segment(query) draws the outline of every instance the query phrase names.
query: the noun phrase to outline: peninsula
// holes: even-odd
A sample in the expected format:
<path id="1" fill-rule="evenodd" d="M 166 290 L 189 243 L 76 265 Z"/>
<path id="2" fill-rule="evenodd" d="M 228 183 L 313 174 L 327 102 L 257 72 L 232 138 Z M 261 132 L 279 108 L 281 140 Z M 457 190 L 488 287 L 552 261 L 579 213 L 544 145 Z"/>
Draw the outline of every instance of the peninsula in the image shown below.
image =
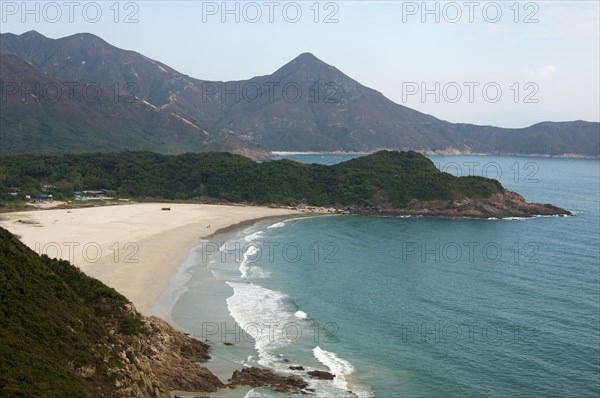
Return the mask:
<path id="1" fill-rule="evenodd" d="M 5 194 L 3 200 L 18 200 L 20 194 L 48 193 L 57 199 L 72 200 L 75 192 L 86 190 L 99 190 L 113 196 L 155 201 L 183 201 L 197 203 L 258 205 L 296 209 L 317 208 L 328 208 L 330 212 L 370 215 L 379 215 L 493 218 L 571 215 L 568 211 L 549 204 L 530 204 L 521 196 L 505 189 L 497 180 L 475 176 L 458 177 L 438 170 L 430 159 L 416 152 L 381 151 L 334 165 L 304 164 L 285 159 L 260 163 L 242 156 L 225 153 L 189 153 L 175 156 L 146 152 L 100 153 L 69 155 L 21 155 L 0 158 L 3 174 L 1 191 L 6 192 L 9 187 L 17 187 L 18 193 L 12 196 Z"/>

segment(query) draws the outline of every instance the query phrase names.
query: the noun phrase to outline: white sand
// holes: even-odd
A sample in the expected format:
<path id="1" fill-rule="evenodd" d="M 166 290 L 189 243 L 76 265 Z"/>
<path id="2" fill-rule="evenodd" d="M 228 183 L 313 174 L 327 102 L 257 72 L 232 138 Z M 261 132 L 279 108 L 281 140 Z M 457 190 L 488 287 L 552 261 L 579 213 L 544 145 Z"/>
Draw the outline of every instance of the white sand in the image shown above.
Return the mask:
<path id="1" fill-rule="evenodd" d="M 170 277 L 187 256 L 190 249 L 196 245 L 200 238 L 206 237 L 221 229 L 246 221 L 272 216 L 300 214 L 293 210 L 248 206 L 145 203 L 75 209 L 60 209 L 1 214 L 0 225 L 20 237 L 24 243 L 38 253 L 69 260 L 87 274 L 114 288 L 131 300 L 140 312 L 147 315 L 157 301 L 161 293 L 168 288 Z M 164 207 L 169 207 L 171 211 L 160 211 Z"/>

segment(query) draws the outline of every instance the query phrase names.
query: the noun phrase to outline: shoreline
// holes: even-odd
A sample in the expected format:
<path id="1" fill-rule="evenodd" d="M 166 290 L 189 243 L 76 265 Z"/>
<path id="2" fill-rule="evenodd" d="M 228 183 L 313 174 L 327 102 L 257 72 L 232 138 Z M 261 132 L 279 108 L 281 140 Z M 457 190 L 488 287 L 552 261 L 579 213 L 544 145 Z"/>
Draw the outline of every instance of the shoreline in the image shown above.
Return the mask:
<path id="1" fill-rule="evenodd" d="M 186 328 L 178 324 L 172 317 L 172 311 L 177 301 L 187 290 L 186 285 L 189 281 L 191 277 L 185 275 L 186 271 L 193 267 L 199 265 L 194 260 L 198 261 L 195 255 L 195 251 L 200 248 L 203 242 L 212 241 L 221 244 L 230 240 L 235 236 L 246 229 L 266 220 L 272 220 L 280 219 L 284 221 L 290 220 L 302 217 L 315 217 L 311 214 L 290 214 L 288 215 L 271 215 L 253 219 L 242 220 L 238 223 L 229 225 L 217 230 L 210 234 L 197 240 L 189 249 L 186 253 L 184 258 L 177 267 L 169 279 L 169 283 L 166 289 L 161 292 L 153 307 L 149 309 L 149 314 L 161 318 L 179 330 L 189 332 Z M 221 239 L 214 240 L 217 236 Z M 287 218 L 292 215 L 294 218 Z"/>
<path id="2" fill-rule="evenodd" d="M 200 240 L 241 227 L 246 223 L 253 223 L 266 218 L 291 215 L 302 215 L 302 211 L 267 207 L 164 203 L 156 202 L 93 207 L 78 209 L 57 209 L 2 213 L 0 225 L 18 236 L 20 240 L 37 253 L 68 260 L 88 275 L 100 280 L 128 298 L 142 314 L 149 315 L 161 296 L 170 287 L 170 280 Z M 171 210 L 160 210 L 168 205 Z"/>
<path id="3" fill-rule="evenodd" d="M 506 189 L 486 198 L 468 199 L 453 202 L 447 201 L 430 201 L 414 202 L 403 208 L 399 208 L 364 206 L 346 206 L 348 205 L 323 207 L 307 205 L 285 206 L 279 206 L 282 208 L 299 210 L 305 213 L 322 214 L 339 214 L 369 216 L 400 217 L 462 218 L 483 219 L 531 218 L 542 216 L 573 216 L 572 212 L 550 204 L 532 203 L 526 202 L 523 196 Z"/>
<path id="4" fill-rule="evenodd" d="M 244 367 L 239 361 L 254 353 L 254 344 L 246 344 L 242 341 L 236 343 L 239 349 L 240 343 L 244 345 L 247 352 L 235 359 L 228 356 L 230 348 L 218 336 L 204 335 L 204 329 L 200 330 L 196 328 L 198 319 L 208 323 L 221 325 L 223 321 L 233 329 L 238 330 L 240 326 L 230 314 L 226 300 L 233 292 L 225 282 L 216 278 L 212 273 L 209 267 L 209 262 L 202 259 L 199 253 L 204 241 L 213 242 L 220 246 L 234 239 L 244 231 L 266 220 L 273 219 L 289 220 L 289 216 L 275 216 L 252 220 L 248 220 L 226 227 L 203 239 L 187 253 L 187 256 L 170 280 L 169 286 L 161 295 L 154 308 L 151 310 L 152 314 L 165 320 L 174 327 L 211 346 L 211 359 L 203 365 L 219 378 L 225 384 L 234 371 L 241 371 Z M 177 305 L 180 299 L 190 292 L 190 283 L 203 285 L 200 296 L 195 296 L 193 322 L 187 324 L 187 319 L 191 314 L 184 312 L 177 312 Z"/>
<path id="5" fill-rule="evenodd" d="M 259 281 L 265 276 L 258 276 L 258 280 L 246 280 L 244 276 L 239 277 L 240 270 L 238 260 L 217 260 L 223 244 L 240 241 L 251 245 L 260 240 L 246 240 L 278 224 L 287 224 L 295 220 L 325 216 L 323 214 L 313 215 L 307 214 L 299 216 L 275 216 L 252 221 L 246 221 L 224 229 L 211 236 L 210 243 L 216 243 L 220 249 L 206 257 L 201 243 L 190 251 L 188 256 L 171 280 L 171 284 L 153 311 L 154 315 L 166 319 L 172 326 L 211 346 L 211 359 L 203 365 L 223 382 L 227 383 L 231 375 L 244 370 L 264 368 L 284 377 L 298 377 L 307 383 L 310 391 L 332 392 L 350 391 L 347 385 L 343 387 L 312 375 L 311 372 L 320 372 L 325 375 L 338 375 L 344 382 L 355 383 L 350 375 L 338 374 L 328 361 L 316 356 L 313 351 L 309 349 L 300 353 L 292 349 L 289 356 L 272 352 L 278 346 L 264 347 L 264 336 L 259 340 L 263 343 L 258 344 L 251 332 L 243 332 L 246 325 L 274 325 L 276 321 L 260 311 L 251 316 L 252 321 L 240 317 L 239 308 L 233 309 L 229 300 L 239 295 L 236 285 L 245 284 L 254 285 L 262 292 L 271 292 L 265 298 L 271 303 L 270 294 L 281 297 L 290 297 L 274 288 L 265 288 Z M 305 323 L 305 319 L 293 313 L 293 321 Z M 363 393 L 371 388 L 357 384 Z M 283 360 L 272 362 L 275 354 Z M 237 255 L 248 252 L 244 247 Z M 336 354 L 324 351 L 327 356 Z M 252 340 L 243 337 L 247 333 Z M 274 326 L 274 334 L 278 328 Z"/>

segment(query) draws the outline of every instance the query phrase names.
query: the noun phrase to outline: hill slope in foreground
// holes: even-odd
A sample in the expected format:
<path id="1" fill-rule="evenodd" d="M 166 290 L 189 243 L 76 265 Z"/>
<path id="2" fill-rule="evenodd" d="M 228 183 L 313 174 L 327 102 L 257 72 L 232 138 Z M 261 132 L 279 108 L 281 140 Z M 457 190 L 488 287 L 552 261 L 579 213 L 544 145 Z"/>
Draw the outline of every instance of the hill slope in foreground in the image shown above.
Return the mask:
<path id="1" fill-rule="evenodd" d="M 225 153 L 191 153 L 173 156 L 144 152 L 43 156 L 20 156 L 0 158 L 0 165 L 5 174 L 0 176 L 0 188 L 21 187 L 21 191 L 41 189 L 42 184 L 57 186 L 56 195 L 70 196 L 74 190 L 91 189 L 107 189 L 122 197 L 176 200 L 216 201 L 281 206 L 316 206 L 333 208 L 338 211 L 360 214 L 389 215 L 413 215 L 486 218 L 523 217 L 538 215 L 569 215 L 568 211 L 549 205 L 529 204 L 519 195 L 504 189 L 498 181 L 475 176 L 458 177 L 439 171 L 429 159 L 413 151 L 403 152 L 380 151 L 374 154 L 333 165 L 306 164 L 285 160 L 258 163 L 242 156 Z"/>
<path id="2" fill-rule="evenodd" d="M 138 314 L 126 298 L 100 282 L 86 276 L 68 262 L 38 256 L 7 231 L 0 228 L 0 381 L 0 397 L 30 396 L 61 397 L 114 397 L 167 396 L 168 388 L 189 389 L 196 391 L 214 391 L 223 384 L 207 370 L 193 363 L 209 359 L 207 346 L 176 331 L 158 318 L 145 318 Z"/>
<path id="3" fill-rule="evenodd" d="M 207 369 L 199 366 L 196 362 L 204 362 L 209 358 L 207 345 L 176 330 L 157 317 L 142 317 L 127 299 L 99 281 L 85 275 L 68 262 L 37 255 L 6 230 L 0 227 L 0 397 L 45 397 L 168 398 L 175 392 L 214 392 L 219 388 L 243 385 L 271 388 L 284 393 L 300 393 L 309 385 L 297 376 L 279 375 L 267 369 L 249 368 L 234 372 L 227 386 Z"/>

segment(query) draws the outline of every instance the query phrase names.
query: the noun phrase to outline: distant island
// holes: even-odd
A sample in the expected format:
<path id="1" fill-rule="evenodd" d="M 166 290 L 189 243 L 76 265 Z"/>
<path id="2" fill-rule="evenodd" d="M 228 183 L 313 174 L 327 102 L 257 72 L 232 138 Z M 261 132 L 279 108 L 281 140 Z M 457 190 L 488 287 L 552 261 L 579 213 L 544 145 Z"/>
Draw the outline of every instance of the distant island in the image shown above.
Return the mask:
<path id="1" fill-rule="evenodd" d="M 333 165 L 303 164 L 286 159 L 259 163 L 245 157 L 228 153 L 190 153 L 179 155 L 165 155 L 147 152 L 101 153 L 38 156 L 30 155 L 0 157 L 0 188 L 2 202 L 6 207 L 12 202 L 24 199 L 24 195 L 51 195 L 55 199 L 70 200 L 81 191 L 113 193 L 114 196 L 146 200 L 191 201 L 201 203 L 237 203 L 297 208 L 334 213 L 392 216 L 423 216 L 488 218 L 529 217 L 539 215 L 571 215 L 569 211 L 547 204 L 527 204 L 523 197 L 506 189 L 496 180 L 475 176 L 458 177 L 439 171 L 431 160 L 416 152 L 382 151 Z"/>

